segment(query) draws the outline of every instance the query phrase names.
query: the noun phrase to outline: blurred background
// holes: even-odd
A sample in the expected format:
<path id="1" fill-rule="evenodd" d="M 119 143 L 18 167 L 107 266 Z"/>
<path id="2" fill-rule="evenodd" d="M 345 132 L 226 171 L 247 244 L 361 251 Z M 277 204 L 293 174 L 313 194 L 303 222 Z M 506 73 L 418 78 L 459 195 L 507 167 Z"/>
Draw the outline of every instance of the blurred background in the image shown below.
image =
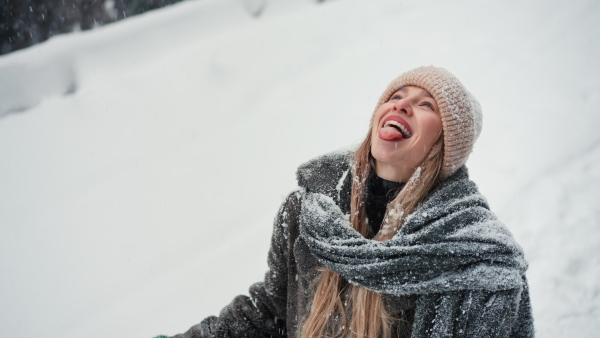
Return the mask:
<path id="1" fill-rule="evenodd" d="M 600 330 L 600 119 L 600 2 L 588 0 L 471 1 L 415 0 L 342 0 L 320 1 L 303 0 L 69 1 L 0 0 L 0 197 L 0 328 L 9 337 L 145 337 L 182 332 L 208 315 L 215 315 L 236 295 L 263 278 L 273 219 L 284 197 L 296 188 L 295 169 L 302 163 L 325 152 L 356 145 L 363 140 L 376 99 L 392 78 L 417 66 L 434 64 L 452 71 L 481 102 L 484 117 L 483 130 L 468 163 L 470 173 L 495 212 L 522 245 L 530 265 L 528 272 L 536 326 L 539 337 L 595 337 Z"/>
<path id="2" fill-rule="evenodd" d="M 182 0 L 19 0 L 3 0 L 1 4 L 0 21 L 0 53 L 2 54 L 30 46 L 46 40 L 54 35 L 89 29 L 139 14 L 151 10 L 167 6 Z"/>

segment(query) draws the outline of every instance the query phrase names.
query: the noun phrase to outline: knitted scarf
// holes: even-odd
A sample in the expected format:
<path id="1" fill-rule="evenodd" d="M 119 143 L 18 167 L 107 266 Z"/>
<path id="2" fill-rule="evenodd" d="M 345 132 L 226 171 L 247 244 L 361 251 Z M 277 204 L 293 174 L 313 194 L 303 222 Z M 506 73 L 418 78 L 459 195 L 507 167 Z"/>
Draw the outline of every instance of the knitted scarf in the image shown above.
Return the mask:
<path id="1" fill-rule="evenodd" d="M 434 337 L 457 336 L 480 337 L 532 337 L 533 330 L 528 293 L 524 304 L 520 304 L 523 291 L 528 288 L 524 275 L 527 266 L 521 249 L 504 226 L 489 209 L 486 201 L 473 182 L 468 179 L 467 169 L 463 167 L 433 190 L 419 208 L 408 217 L 396 236 L 388 241 L 382 242 L 366 239 L 354 230 L 333 199 L 323 194 L 306 192 L 303 200 L 300 221 L 301 236 L 319 262 L 342 276 L 351 283 L 381 293 L 393 295 L 418 295 L 412 337 Z"/>

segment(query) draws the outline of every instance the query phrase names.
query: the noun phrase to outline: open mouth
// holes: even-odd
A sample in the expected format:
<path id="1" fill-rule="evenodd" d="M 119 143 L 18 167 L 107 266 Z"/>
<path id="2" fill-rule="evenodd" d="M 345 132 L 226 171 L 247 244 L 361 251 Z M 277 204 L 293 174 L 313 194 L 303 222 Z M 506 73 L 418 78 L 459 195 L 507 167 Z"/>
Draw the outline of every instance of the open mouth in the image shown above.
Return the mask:
<path id="1" fill-rule="evenodd" d="M 412 131 L 409 125 L 402 118 L 395 116 L 388 116 L 383 122 L 383 124 L 379 131 L 379 135 L 381 139 L 388 140 L 393 140 L 395 141 L 405 139 L 412 137 Z"/>
<path id="2" fill-rule="evenodd" d="M 408 128 L 403 125 L 400 123 L 394 120 L 387 120 L 384 124 L 384 128 L 390 127 L 395 129 L 401 134 L 403 138 L 410 138 L 412 135 Z"/>

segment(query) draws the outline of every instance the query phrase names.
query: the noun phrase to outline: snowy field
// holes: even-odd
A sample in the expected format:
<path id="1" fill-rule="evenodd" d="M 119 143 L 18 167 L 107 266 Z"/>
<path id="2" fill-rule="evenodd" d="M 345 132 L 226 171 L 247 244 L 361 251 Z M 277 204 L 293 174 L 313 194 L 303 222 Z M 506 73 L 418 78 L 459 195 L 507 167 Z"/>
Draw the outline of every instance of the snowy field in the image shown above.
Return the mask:
<path id="1" fill-rule="evenodd" d="M 600 331 L 600 135 L 600 3 L 596 1 L 550 1 L 339 0 L 322 3 L 306 0 L 241 1 L 227 0 L 193 0 L 90 31 L 56 37 L 37 46 L 0 57 L 0 322 L 2 336 L 71 338 L 142 337 L 181 332 L 220 309 L 264 274 L 272 220 L 283 197 L 295 187 L 295 167 L 322 153 L 361 142 L 378 95 L 393 77 L 416 66 L 433 64 L 453 71 L 483 104 L 484 129 L 468 164 L 472 175 L 493 208 L 523 246 L 528 259 L 533 308 L 539 337 L 597 337 Z"/>

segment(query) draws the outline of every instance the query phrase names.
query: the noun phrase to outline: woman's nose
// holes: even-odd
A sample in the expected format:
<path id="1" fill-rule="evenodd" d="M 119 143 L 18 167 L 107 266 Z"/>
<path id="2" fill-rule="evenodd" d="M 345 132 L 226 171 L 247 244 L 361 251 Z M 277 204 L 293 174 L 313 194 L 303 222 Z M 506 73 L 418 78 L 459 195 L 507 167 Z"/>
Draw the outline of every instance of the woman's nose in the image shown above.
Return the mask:
<path id="1" fill-rule="evenodd" d="M 407 115 L 412 116 L 412 109 L 406 100 L 402 99 L 397 101 L 396 102 L 394 108 L 398 111 Z"/>

